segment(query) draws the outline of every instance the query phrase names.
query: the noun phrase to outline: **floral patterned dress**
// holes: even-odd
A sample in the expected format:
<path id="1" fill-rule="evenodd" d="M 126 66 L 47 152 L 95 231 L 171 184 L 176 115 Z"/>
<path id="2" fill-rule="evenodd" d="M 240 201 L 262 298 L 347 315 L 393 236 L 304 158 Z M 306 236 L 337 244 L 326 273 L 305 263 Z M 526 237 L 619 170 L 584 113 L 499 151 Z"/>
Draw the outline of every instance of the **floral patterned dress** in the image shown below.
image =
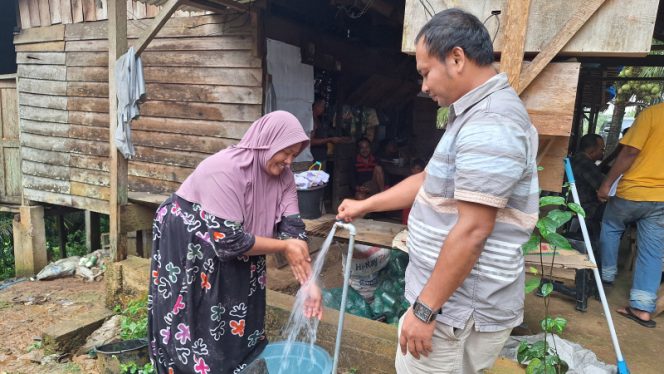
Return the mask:
<path id="1" fill-rule="evenodd" d="M 244 231 L 241 223 L 225 220 L 208 213 L 198 204 L 189 202 L 174 194 L 159 207 L 153 225 L 153 246 L 148 304 L 148 331 L 150 342 L 150 355 L 157 373 L 238 373 L 261 353 L 267 342 L 264 329 L 266 273 L 265 256 L 248 256 L 242 255 L 254 246 L 255 236 Z M 282 217 L 278 228 L 279 236 L 305 239 L 304 226 L 299 216 Z"/>

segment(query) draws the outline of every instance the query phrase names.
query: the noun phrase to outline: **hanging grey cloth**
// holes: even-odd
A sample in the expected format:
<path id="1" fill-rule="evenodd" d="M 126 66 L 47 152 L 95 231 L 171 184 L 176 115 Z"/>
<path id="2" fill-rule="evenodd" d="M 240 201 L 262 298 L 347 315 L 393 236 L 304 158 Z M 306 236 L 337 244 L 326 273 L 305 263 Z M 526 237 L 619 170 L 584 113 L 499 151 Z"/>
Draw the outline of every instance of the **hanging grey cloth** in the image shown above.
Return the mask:
<path id="1" fill-rule="evenodd" d="M 146 93 L 142 64 L 140 57 L 136 57 L 134 48 L 130 47 L 128 51 L 116 61 L 115 68 L 117 95 L 117 124 L 114 137 L 116 146 L 125 158 L 129 159 L 135 155 L 135 151 L 131 139 L 130 121 L 140 115 L 138 103 Z"/>

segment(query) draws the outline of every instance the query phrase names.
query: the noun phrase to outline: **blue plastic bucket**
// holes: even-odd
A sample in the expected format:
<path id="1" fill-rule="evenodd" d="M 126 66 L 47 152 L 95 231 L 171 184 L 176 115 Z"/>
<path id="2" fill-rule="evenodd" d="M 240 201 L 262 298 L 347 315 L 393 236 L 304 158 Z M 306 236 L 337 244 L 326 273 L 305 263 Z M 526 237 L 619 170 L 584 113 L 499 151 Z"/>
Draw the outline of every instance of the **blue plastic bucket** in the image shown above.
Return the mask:
<path id="1" fill-rule="evenodd" d="M 281 341 L 268 344 L 260 356 L 266 361 L 269 373 L 280 374 L 300 374 L 304 373 L 311 374 L 331 374 L 333 363 L 331 358 L 327 351 L 317 345 L 311 346 L 307 343 L 299 342 L 293 342 L 288 357 L 284 356 L 285 341 Z M 280 372 L 284 359 L 288 361 L 287 369 Z"/>

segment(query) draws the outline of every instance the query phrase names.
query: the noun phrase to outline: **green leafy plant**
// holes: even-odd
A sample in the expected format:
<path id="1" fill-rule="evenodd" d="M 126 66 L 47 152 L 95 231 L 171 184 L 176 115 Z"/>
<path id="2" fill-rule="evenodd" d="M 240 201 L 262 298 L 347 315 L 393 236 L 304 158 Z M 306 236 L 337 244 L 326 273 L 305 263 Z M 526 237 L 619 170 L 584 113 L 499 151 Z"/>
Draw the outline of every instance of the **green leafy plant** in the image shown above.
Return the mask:
<path id="1" fill-rule="evenodd" d="M 64 252 L 60 247 L 58 217 L 54 215 L 49 215 L 45 217 L 45 228 L 47 251 L 49 260 L 54 261 L 63 257 L 63 252 L 65 257 L 77 255 L 80 256 L 88 253 L 85 237 L 85 221 L 83 212 L 66 213 L 63 216 L 64 233 L 66 236 L 66 242 Z"/>
<path id="2" fill-rule="evenodd" d="M 10 278 L 15 276 L 14 258 L 13 239 L 13 214 L 2 212 L 0 215 L 0 281 Z"/>
<path id="3" fill-rule="evenodd" d="M 141 367 L 137 363 L 132 361 L 124 364 L 120 364 L 120 374 L 152 374 L 156 372 L 151 363 L 147 363 Z"/>
<path id="4" fill-rule="evenodd" d="M 31 351 L 40 349 L 44 346 L 43 345 L 41 341 L 36 341 L 32 343 L 27 349 L 28 352 L 32 352 Z"/>
<path id="5" fill-rule="evenodd" d="M 546 196 L 540 198 L 539 203 L 540 207 L 551 206 L 556 206 L 544 216 L 539 218 L 535 230 L 528 241 L 522 247 L 523 255 L 539 250 L 540 258 L 540 271 L 533 267 L 529 271 L 540 276 L 529 279 L 526 283 L 526 292 L 529 293 L 539 288 L 540 293 L 543 298 L 545 310 L 545 317 L 539 325 L 544 333 L 544 339 L 531 344 L 525 341 L 520 342 L 517 352 L 517 359 L 519 363 L 526 365 L 526 374 L 565 374 L 569 368 L 567 363 L 559 357 L 555 341 L 552 346 L 547 343 L 547 334 L 562 334 L 567 325 L 567 320 L 561 317 L 550 317 L 549 312 L 549 297 L 554 288 L 552 283 L 544 278 L 545 264 L 541 249 L 543 243 L 548 243 L 553 252 L 551 260 L 550 269 L 547 279 L 551 279 L 557 249 L 572 249 L 571 245 L 567 239 L 558 233 L 559 229 L 577 215 L 586 216 L 581 206 L 575 203 L 567 203 L 566 198 L 559 196 Z"/>
<path id="6" fill-rule="evenodd" d="M 140 299 L 134 300 L 128 303 L 127 307 L 121 312 L 120 334 L 121 340 L 127 340 L 145 338 L 147 337 L 147 298 L 142 298 Z M 117 310 L 118 306 L 114 309 Z"/>
<path id="7" fill-rule="evenodd" d="M 69 373 L 82 373 L 82 369 L 81 368 L 78 364 L 72 362 L 68 362 L 70 363 L 65 364 L 63 370 L 64 372 Z"/>

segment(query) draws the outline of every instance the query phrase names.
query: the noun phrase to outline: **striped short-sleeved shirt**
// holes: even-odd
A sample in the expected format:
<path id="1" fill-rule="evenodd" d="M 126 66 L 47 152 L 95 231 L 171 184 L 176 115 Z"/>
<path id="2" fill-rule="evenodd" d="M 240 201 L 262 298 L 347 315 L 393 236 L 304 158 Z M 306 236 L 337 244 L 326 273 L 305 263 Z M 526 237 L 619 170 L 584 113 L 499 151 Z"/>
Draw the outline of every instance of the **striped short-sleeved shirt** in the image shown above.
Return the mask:
<path id="1" fill-rule="evenodd" d="M 457 200 L 472 202 L 499 208 L 495 226 L 470 274 L 445 304 L 437 320 L 457 328 L 463 328 L 472 314 L 478 331 L 498 331 L 517 326 L 523 321 L 524 283 L 524 262 L 520 246 L 528 240 L 537 220 L 539 191 L 536 161 L 538 137 L 521 100 L 510 86 L 504 74 L 498 74 L 451 105 L 448 126 L 425 170 L 425 181 L 418 193 L 408 220 L 408 245 L 410 260 L 406 273 L 406 298 L 413 303 L 429 279 L 446 238 L 458 219 Z"/>

